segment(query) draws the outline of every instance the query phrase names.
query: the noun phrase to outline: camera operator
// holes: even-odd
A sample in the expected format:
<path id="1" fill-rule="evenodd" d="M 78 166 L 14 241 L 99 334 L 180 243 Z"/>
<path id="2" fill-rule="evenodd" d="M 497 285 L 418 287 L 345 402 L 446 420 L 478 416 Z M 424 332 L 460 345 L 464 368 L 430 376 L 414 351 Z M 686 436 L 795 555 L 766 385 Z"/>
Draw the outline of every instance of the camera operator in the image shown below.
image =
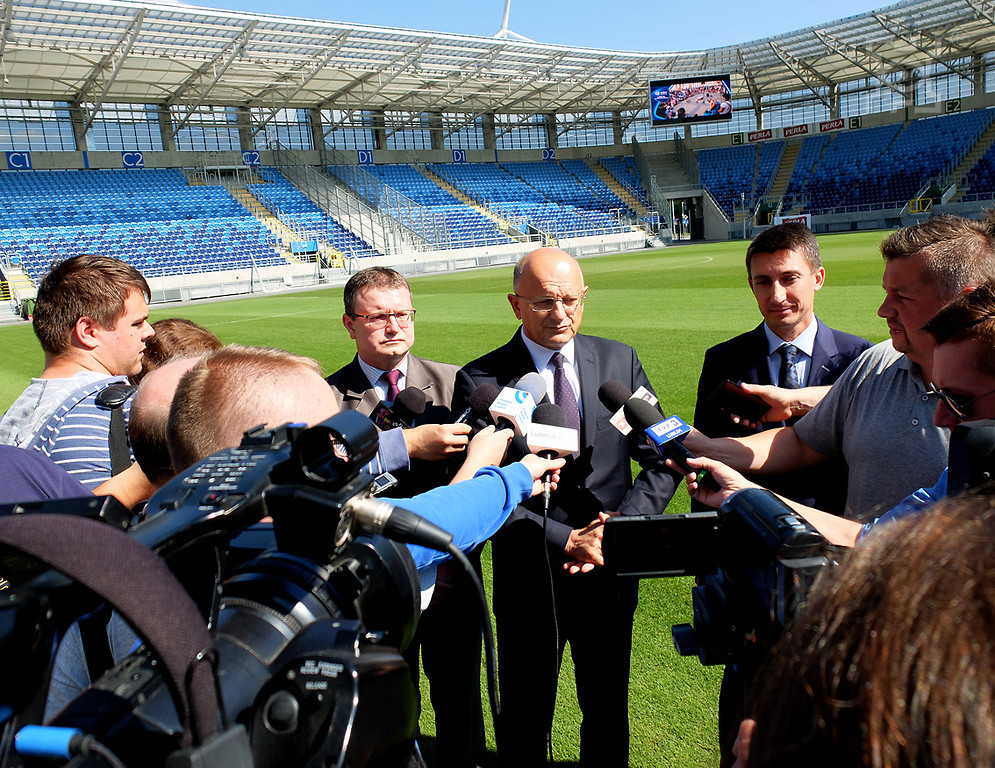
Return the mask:
<path id="1" fill-rule="evenodd" d="M 932 391 L 938 398 L 933 419 L 937 427 L 952 428 L 962 421 L 995 418 L 995 280 L 989 280 L 973 291 L 956 299 L 938 312 L 923 328 L 936 342 L 932 358 Z M 833 543 L 842 546 L 853 546 L 862 535 L 880 523 L 896 519 L 925 508 L 947 495 L 947 469 L 944 469 L 936 485 L 915 491 L 886 513 L 863 525 L 784 499 Z M 717 507 L 733 492 L 748 487 L 759 487 L 734 470 L 710 459 L 698 458 L 689 462 L 692 467 L 710 470 L 723 489 L 716 492 L 700 486 L 689 478 L 689 492 L 702 503 Z"/>
<path id="2" fill-rule="evenodd" d="M 279 350 L 232 345 L 202 357 L 180 381 L 170 410 L 167 435 L 173 468 L 179 472 L 222 449 L 239 445 L 244 432 L 260 424 L 275 426 L 288 422 L 319 423 L 338 412 L 317 361 Z M 510 435 L 487 430 L 470 443 L 466 460 L 452 484 L 398 503 L 453 533 L 456 546 L 467 551 L 488 538 L 520 501 L 542 490 L 541 475 L 552 470 L 556 481 L 563 460 L 548 461 L 532 456 L 500 469 L 494 466 L 502 460 Z M 60 644 L 46 709 L 47 720 L 87 687 L 93 675 L 78 633 L 71 633 Z M 411 545 L 411 550 L 424 587 L 433 583 L 435 566 L 448 556 L 443 553 Z M 110 638 L 114 661 L 129 652 L 135 640 L 134 634 L 121 632 Z M 108 626 L 109 637 L 116 621 L 112 619 Z"/>
<path id="3" fill-rule="evenodd" d="M 992 717 L 995 668 L 995 532 L 995 496 L 970 493 L 938 503 L 929 515 L 910 517 L 884 527 L 852 553 L 845 568 L 825 569 L 810 595 L 806 611 L 790 626 L 757 679 L 737 746 L 740 767 L 769 768 L 784 766 L 866 766 L 870 768 L 936 766 L 963 768 L 995 765 L 995 721 Z"/>

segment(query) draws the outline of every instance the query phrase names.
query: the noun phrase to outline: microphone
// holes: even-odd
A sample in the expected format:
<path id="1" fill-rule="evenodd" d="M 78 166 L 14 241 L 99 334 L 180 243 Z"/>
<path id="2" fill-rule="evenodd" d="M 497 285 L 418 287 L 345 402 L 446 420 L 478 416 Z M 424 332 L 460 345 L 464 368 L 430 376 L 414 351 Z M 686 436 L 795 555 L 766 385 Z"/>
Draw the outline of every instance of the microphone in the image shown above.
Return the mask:
<path id="1" fill-rule="evenodd" d="M 408 387 L 398 393 L 392 405 L 388 406 L 384 403 L 380 402 L 369 417 L 380 430 L 384 430 L 396 428 L 410 428 L 418 417 L 424 413 L 427 402 L 427 398 L 423 390 L 416 387 Z"/>
<path id="2" fill-rule="evenodd" d="M 367 496 L 350 498 L 343 506 L 343 515 L 352 517 L 352 524 L 367 532 L 381 535 L 387 538 L 401 543 L 418 545 L 438 551 L 448 552 L 453 538 L 452 534 L 416 514 L 378 498 Z"/>
<path id="3" fill-rule="evenodd" d="M 634 393 L 625 385 L 616 380 L 608 380 L 601 385 L 598 392 L 599 401 L 614 414 L 609 421 L 621 434 L 628 435 L 633 428 L 626 419 L 624 412 L 624 406 L 627 401 L 634 397 L 645 401 L 654 406 L 658 404 L 657 398 L 641 384 Z"/>
<path id="4" fill-rule="evenodd" d="M 467 423 L 474 414 L 478 414 L 485 415 L 489 413 L 490 406 L 500 393 L 500 389 L 494 385 L 489 383 L 484 383 L 471 393 L 468 399 L 468 406 L 462 414 L 456 419 L 455 423 Z"/>
<path id="5" fill-rule="evenodd" d="M 542 403 L 535 407 L 526 435 L 527 444 L 531 452 L 545 459 L 550 459 L 567 456 L 579 451 L 579 438 L 577 430 L 566 427 L 565 415 L 561 407 L 552 403 Z"/>
<path id="6" fill-rule="evenodd" d="M 532 372 L 519 379 L 515 387 L 504 387 L 489 407 L 490 416 L 499 429 L 511 428 L 517 436 L 524 436 L 536 406 L 536 402 L 544 397 L 546 392 L 545 382 L 538 373 Z"/>
<path id="7" fill-rule="evenodd" d="M 577 430 L 566 427 L 565 413 L 558 405 L 550 403 L 542 403 L 534 409 L 526 437 L 529 450 L 540 457 L 548 460 L 573 454 L 579 450 L 579 436 Z M 543 492 L 544 504 L 548 510 L 551 491 L 551 471 L 543 475 Z"/>
<path id="8" fill-rule="evenodd" d="M 519 379 L 516 384 L 516 388 L 530 393 L 537 404 L 545 397 L 547 390 L 546 380 L 537 372 L 529 372 Z"/>
<path id="9" fill-rule="evenodd" d="M 689 432 L 690 428 L 678 417 L 674 416 L 660 420 L 660 412 L 653 406 L 643 400 L 634 398 L 627 401 L 623 406 L 626 419 L 634 428 L 642 430 L 650 443 L 662 457 L 671 459 L 685 471 L 696 473 L 698 482 L 715 491 L 720 490 L 718 483 L 706 470 L 690 468 L 686 460 L 697 457 L 681 443 L 681 437 Z"/>

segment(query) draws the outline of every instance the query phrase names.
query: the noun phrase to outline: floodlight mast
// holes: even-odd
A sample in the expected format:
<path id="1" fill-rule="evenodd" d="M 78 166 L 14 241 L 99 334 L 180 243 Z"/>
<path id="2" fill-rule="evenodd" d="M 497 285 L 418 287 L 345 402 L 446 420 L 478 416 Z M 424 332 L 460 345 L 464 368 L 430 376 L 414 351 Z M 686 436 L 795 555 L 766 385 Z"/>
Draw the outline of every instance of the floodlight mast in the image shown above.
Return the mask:
<path id="1" fill-rule="evenodd" d="M 511 0 L 505 0 L 502 22 L 499 31 L 492 36 L 496 39 L 506 39 L 511 38 L 528 42 L 535 42 L 534 40 L 514 32 L 509 29 L 509 21 Z"/>

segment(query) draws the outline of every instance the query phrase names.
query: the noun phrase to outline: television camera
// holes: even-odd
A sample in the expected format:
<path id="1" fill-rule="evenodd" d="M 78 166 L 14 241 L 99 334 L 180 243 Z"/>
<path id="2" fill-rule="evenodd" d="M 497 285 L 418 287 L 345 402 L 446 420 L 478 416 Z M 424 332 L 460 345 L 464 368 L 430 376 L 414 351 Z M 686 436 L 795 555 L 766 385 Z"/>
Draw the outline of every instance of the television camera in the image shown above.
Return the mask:
<path id="1" fill-rule="evenodd" d="M 447 534 L 413 515 L 369 496 L 374 477 L 361 471 L 377 449 L 376 430 L 368 419 L 346 411 L 311 429 L 293 424 L 247 432 L 240 447 L 220 451 L 179 475 L 151 498 L 145 519 L 130 527 L 112 500 L 54 501 L 0 509 L 0 573 L 6 583 L 0 608 L 0 648 L 5 649 L 0 698 L 0 764 L 5 768 L 51 763 L 60 756 L 68 765 L 189 766 L 236 767 L 406 765 L 412 753 L 417 722 L 417 700 L 407 665 L 400 655 L 415 631 L 420 595 L 417 571 L 406 548 L 368 529 L 425 542 L 445 543 Z M 139 649 L 101 676 L 47 726 L 38 726 L 54 644 L 92 598 L 84 585 L 112 606 L 142 639 Z M 271 517 L 271 529 L 255 524 Z"/>
<path id="2" fill-rule="evenodd" d="M 703 665 L 734 664 L 755 670 L 792 617 L 798 612 L 814 579 L 823 568 L 835 562 L 834 549 L 811 525 L 768 490 L 746 489 L 730 496 L 718 511 L 653 516 L 615 517 L 606 522 L 603 543 L 606 567 L 620 575 L 649 577 L 695 576 L 697 584 L 692 588 L 693 624 L 677 624 L 671 629 L 674 643 L 680 655 L 697 655 Z"/>
<path id="3" fill-rule="evenodd" d="M 816 529 L 771 492 L 761 489 L 744 489 L 730 496 L 717 511 L 611 518 L 605 524 L 603 548 L 606 568 L 617 574 L 646 577 L 695 576 L 696 584 L 692 589 L 693 623 L 673 626 L 672 635 L 676 649 L 682 655 L 698 657 L 703 665 L 735 665 L 746 679 L 756 672 L 788 623 L 801 611 L 814 580 L 825 567 L 836 564 L 841 554 Z M 990 493 L 995 472 L 995 420 L 988 419 L 961 423 L 952 430 L 948 462 L 948 494 L 986 487 Z"/>

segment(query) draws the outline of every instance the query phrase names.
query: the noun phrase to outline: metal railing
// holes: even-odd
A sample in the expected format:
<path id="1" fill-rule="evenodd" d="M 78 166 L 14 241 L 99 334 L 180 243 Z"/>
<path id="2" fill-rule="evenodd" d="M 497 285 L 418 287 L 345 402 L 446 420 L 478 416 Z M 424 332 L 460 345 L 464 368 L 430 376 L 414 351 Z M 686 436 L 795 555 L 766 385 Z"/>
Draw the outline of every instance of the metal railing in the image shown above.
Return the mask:
<path id="1" fill-rule="evenodd" d="M 344 184 L 338 184 L 330 177 L 317 171 L 305 162 L 300 154 L 283 146 L 278 142 L 274 142 L 272 146 L 276 168 L 286 179 L 339 224 L 380 253 L 387 255 L 413 249 L 412 239 L 396 221 L 376 210 Z"/>
<path id="2" fill-rule="evenodd" d="M 676 131 L 674 135 L 676 150 L 676 156 L 678 161 L 694 185 L 701 185 L 701 177 L 700 166 L 694 152 L 688 148 L 686 142 Z"/>
<path id="3" fill-rule="evenodd" d="M 394 221 L 398 232 L 410 250 L 436 250 L 462 247 L 455 236 L 450 232 L 445 215 L 417 202 L 353 162 L 352 155 L 338 150 L 327 150 L 323 155 L 324 168 L 356 194 L 372 209 Z"/>

